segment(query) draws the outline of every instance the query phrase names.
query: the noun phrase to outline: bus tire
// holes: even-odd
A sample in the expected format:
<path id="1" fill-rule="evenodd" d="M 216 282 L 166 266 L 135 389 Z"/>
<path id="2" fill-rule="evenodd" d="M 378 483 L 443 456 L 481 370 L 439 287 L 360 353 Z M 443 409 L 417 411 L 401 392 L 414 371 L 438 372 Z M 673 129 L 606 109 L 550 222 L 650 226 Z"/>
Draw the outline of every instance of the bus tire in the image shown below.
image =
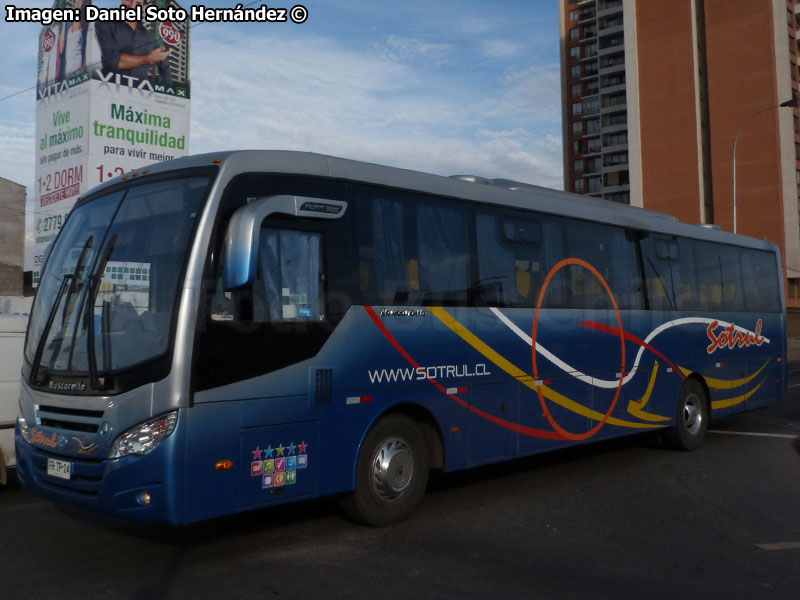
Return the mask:
<path id="1" fill-rule="evenodd" d="M 389 525 L 403 521 L 420 505 L 427 486 L 429 467 L 429 458 L 424 436 L 415 422 L 405 415 L 392 414 L 380 420 L 367 434 L 358 458 L 354 491 L 342 501 L 342 507 L 348 516 L 359 522 L 376 527 Z"/>
<path id="2" fill-rule="evenodd" d="M 662 432 L 662 439 L 669 448 L 677 450 L 690 451 L 699 448 L 705 437 L 709 420 L 708 400 L 702 384 L 694 378 L 689 378 L 684 382 L 679 395 L 676 412 L 676 422 L 674 426 Z"/>

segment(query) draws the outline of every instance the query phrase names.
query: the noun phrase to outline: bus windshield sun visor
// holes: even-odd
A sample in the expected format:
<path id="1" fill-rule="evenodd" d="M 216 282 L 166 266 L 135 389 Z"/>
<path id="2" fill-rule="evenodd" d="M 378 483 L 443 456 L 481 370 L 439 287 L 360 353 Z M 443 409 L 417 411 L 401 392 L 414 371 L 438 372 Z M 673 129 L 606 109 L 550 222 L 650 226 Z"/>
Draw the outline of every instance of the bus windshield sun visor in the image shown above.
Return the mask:
<path id="1" fill-rule="evenodd" d="M 256 270 L 256 258 L 258 254 L 259 237 L 258 233 L 264 219 L 273 214 L 279 214 L 312 219 L 339 219 L 346 213 L 347 202 L 327 199 L 289 195 L 276 195 L 256 199 L 236 211 L 232 217 L 226 233 L 223 284 L 225 291 L 230 291 L 244 286 L 254 281 Z"/>

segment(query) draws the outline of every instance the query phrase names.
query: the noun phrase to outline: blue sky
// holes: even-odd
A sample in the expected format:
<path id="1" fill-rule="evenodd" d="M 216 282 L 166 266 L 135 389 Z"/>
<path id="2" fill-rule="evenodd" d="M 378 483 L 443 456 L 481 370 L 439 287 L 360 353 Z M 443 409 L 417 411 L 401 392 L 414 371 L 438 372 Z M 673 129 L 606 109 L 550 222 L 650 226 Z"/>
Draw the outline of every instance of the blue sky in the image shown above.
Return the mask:
<path id="1" fill-rule="evenodd" d="M 446 175 L 460 173 L 510 178 L 557 188 L 562 186 L 561 132 L 557 2 L 549 0 L 483 2 L 469 1 L 407 1 L 304 0 L 310 16 L 304 24 L 203 23 L 192 28 L 191 49 L 192 112 L 190 143 L 192 153 L 239 148 L 267 148 L 312 151 Z M 34 174 L 35 85 L 39 25 L 0 22 L 0 53 L 4 58 L 0 73 L 0 98 L 28 88 L 24 93 L 0 102 L 0 175 L 29 187 L 31 196 Z M 16 6 L 49 7 L 52 1 L 29 0 Z M 234 6 L 236 2 L 208 0 L 206 6 Z M 94 0 L 98 6 L 118 6 L 112 0 Z M 293 6 L 276 1 L 268 6 Z"/>

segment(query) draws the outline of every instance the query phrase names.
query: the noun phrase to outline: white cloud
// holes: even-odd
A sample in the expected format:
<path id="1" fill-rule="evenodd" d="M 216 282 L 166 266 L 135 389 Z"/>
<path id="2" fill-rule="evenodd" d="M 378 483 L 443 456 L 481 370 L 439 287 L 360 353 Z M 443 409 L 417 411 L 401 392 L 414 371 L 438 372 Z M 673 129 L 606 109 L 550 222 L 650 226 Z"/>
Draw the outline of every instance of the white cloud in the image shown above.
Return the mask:
<path id="1" fill-rule="evenodd" d="M 35 126 L 33 119 L 8 119 L 2 118 L 0 122 L 0 176 L 20 184 L 26 186 L 29 194 L 33 194 L 34 168 Z M 31 104 L 34 98 L 29 93 Z"/>
<path id="2" fill-rule="evenodd" d="M 560 73 L 556 64 L 545 66 L 532 66 L 506 75 L 497 83 L 498 93 L 482 102 L 481 107 L 487 118 L 499 118 L 514 119 L 524 122 L 537 122 L 550 125 L 554 132 L 560 133 L 561 107 L 561 84 Z"/>
<path id="3" fill-rule="evenodd" d="M 475 172 L 491 177 L 506 177 L 554 187 L 561 187 L 560 111 L 552 105 L 558 102 L 557 73 L 549 77 L 546 72 L 525 72 L 498 79 L 495 89 L 469 85 L 470 77 L 430 77 L 431 72 L 402 63 L 380 53 L 356 53 L 331 40 L 315 38 L 281 41 L 281 60 L 271 60 L 266 41 L 254 38 L 232 45 L 209 40 L 196 48 L 193 88 L 192 152 L 242 148 L 277 148 L 318 152 L 443 174 Z M 419 52 L 423 45 L 414 40 L 395 38 L 390 43 L 404 51 Z M 547 121 L 547 134 L 535 136 L 525 126 Z M 508 123 L 522 122 L 522 126 L 509 128 Z M 524 106 L 531 99 L 538 104 Z"/>
<path id="4" fill-rule="evenodd" d="M 386 42 L 387 49 L 383 50 L 379 48 L 379 52 L 383 51 L 387 57 L 403 62 L 414 62 L 429 63 L 439 68 L 448 62 L 448 58 L 454 50 L 452 46 L 448 44 L 434 43 L 415 38 L 394 35 L 390 35 Z"/>
<path id="5" fill-rule="evenodd" d="M 482 50 L 485 55 L 491 58 L 498 59 L 506 59 L 511 58 L 519 54 L 524 46 L 520 43 L 502 39 L 490 39 L 481 42 Z"/>

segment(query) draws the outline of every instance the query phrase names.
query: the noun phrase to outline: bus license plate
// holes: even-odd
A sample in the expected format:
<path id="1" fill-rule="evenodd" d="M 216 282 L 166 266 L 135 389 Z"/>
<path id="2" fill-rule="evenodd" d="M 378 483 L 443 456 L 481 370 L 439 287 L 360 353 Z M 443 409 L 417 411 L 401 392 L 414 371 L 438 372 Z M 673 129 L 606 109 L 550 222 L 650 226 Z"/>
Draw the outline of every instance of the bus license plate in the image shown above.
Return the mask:
<path id="1" fill-rule="evenodd" d="M 48 475 L 69 480 L 71 477 L 71 463 L 54 459 L 48 459 L 47 471 Z"/>

